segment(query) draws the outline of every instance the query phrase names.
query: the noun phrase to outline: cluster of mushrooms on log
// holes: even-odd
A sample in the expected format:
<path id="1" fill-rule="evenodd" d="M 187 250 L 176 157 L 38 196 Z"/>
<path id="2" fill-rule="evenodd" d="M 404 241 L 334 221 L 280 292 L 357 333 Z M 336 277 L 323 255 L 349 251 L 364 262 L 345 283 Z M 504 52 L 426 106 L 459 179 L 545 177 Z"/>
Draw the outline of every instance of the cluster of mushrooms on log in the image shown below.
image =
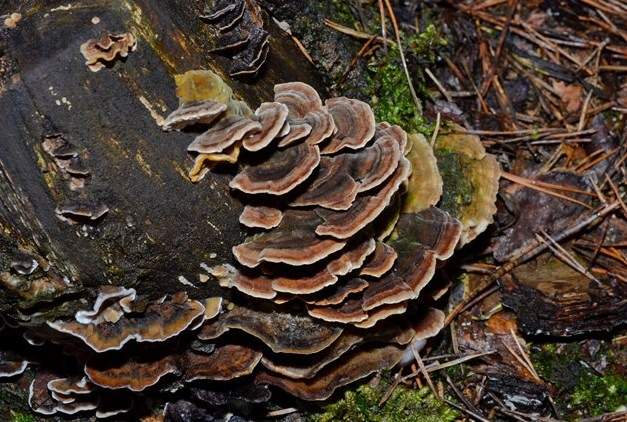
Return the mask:
<path id="1" fill-rule="evenodd" d="M 234 399 L 255 403 L 268 401 L 273 387 L 305 400 L 325 400 L 339 388 L 381 370 L 409 364 L 417 352 L 444 327 L 444 314 L 434 303 L 447 291 L 448 283 L 435 277 L 436 266 L 483 231 L 493 218 L 499 167 L 476 139 L 459 148 L 442 136 L 435 148 L 464 155 L 481 164 L 473 169 L 478 187 L 469 213 L 454 216 L 437 206 L 444 186 L 432 147 L 421 135 L 407 133 L 400 127 L 376 120 L 368 103 L 344 97 L 322 100 L 314 88 L 300 81 L 275 85 L 273 100 L 261 104 L 253 111 L 246 103 L 236 100 L 230 87 L 211 71 L 199 70 L 175 76 L 180 106 L 163 121 L 162 130 L 197 134 L 186 147 L 193 160 L 188 176 L 191 182 L 200 183 L 209 171 L 241 168 L 228 185 L 244 206 L 239 221 L 249 237 L 232 248 L 234 261 L 211 266 L 199 262 L 206 272 L 205 279 L 229 294 L 200 296 L 184 290 L 152 300 L 130 287 L 103 285 L 95 293 L 92 302 L 72 314 L 47 320 L 45 326 L 23 331 L 25 340 L 35 348 L 49 342 L 60 346 L 75 366 L 71 375 L 38 367 L 30 387 L 29 404 L 35 412 L 45 415 L 93 412 L 99 419 L 130 411 L 135 401 L 151 388 L 168 394 L 184 390 L 199 400 L 215 406 Z M 90 191 L 84 176 L 90 173 L 67 139 L 57 135 L 45 138 L 43 147 L 61 171 L 79 206 L 68 203 L 57 208 L 57 215 L 72 224 L 97 224 L 109 210 L 105 204 L 84 202 Z M 95 73 L 118 55 L 124 57 L 135 48 L 135 38 L 130 34 L 105 33 L 80 47 L 89 67 Z M 244 65 L 231 68 L 231 74 L 256 73 L 267 53 L 267 32 L 251 24 L 246 41 L 239 44 Z M 9 351 L 0 351 L 0 377 L 13 377 L 25 371 L 30 361 Z M 263 14 L 237 4 L 228 10 L 208 11 L 202 18 L 214 22 L 234 13 L 246 22 Z M 40 264 L 29 260 L 14 265 L 16 271 L 24 275 Z M 11 284 L 17 276 L 2 272 L 3 282 Z M 226 36 L 236 36 L 228 25 L 219 29 Z M 166 412 L 178 406 L 176 400 L 166 405 Z"/>

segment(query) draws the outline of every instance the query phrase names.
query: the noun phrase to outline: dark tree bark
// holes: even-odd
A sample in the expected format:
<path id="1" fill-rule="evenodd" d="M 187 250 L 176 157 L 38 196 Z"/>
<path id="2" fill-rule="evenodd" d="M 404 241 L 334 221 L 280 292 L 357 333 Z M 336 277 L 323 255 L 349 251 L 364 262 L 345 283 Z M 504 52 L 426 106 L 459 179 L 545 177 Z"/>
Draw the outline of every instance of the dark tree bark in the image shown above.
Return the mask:
<path id="1" fill-rule="evenodd" d="M 135 287 L 140 294 L 160 295 L 181 290 L 180 275 L 198 285 L 199 263 L 229 262 L 232 246 L 243 238 L 236 218 L 242 206 L 229 194 L 227 170 L 221 174 L 212 173 L 195 185 L 185 177 L 191 161 L 185 150 L 193 135 L 189 133 L 163 133 L 154 117 L 164 116 L 177 107 L 173 75 L 192 69 L 209 68 L 220 74 L 240 97 L 254 106 L 272 98 L 273 84 L 297 79 L 321 88 L 313 72 L 289 37 L 271 25 L 270 55 L 257 81 L 238 82 L 228 78 L 228 59 L 207 53 L 215 38 L 212 27 L 197 17 L 205 2 L 141 0 L 68 2 L 43 1 L 15 2 L 1 10 L 3 16 L 18 11 L 22 16 L 14 28 L 3 28 L 0 38 L 1 77 L 0 82 L 0 124 L 2 128 L 0 158 L 0 312 L 10 312 L 18 302 L 23 309 L 73 293 L 88 294 L 93 287 L 109 283 Z M 98 72 L 89 71 L 79 46 L 103 31 L 133 33 L 138 40 L 137 49 L 124 58 L 117 58 Z M 77 149 L 88 174 L 83 188 L 71 190 L 68 175 L 42 146 L 49 139 L 64 139 Z M 89 206 L 106 205 L 109 211 L 100 219 L 72 224 L 59 218 L 56 210 L 64 204 L 80 202 Z M 189 291 L 205 298 L 212 292 L 206 284 Z"/>

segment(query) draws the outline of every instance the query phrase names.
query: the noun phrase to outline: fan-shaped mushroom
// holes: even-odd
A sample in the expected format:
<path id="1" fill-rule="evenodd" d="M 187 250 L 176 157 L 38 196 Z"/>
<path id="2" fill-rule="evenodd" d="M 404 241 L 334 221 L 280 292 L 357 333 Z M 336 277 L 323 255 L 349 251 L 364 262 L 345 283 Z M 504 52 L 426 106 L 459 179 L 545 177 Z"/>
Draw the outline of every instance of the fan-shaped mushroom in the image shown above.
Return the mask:
<path id="1" fill-rule="evenodd" d="M 205 100 L 203 101 L 193 101 L 182 104 L 180 107 L 167 116 L 162 126 L 163 130 L 178 130 L 190 125 L 199 123 L 206 124 L 210 123 L 228 108 L 226 104 L 211 100 Z"/>
<path id="2" fill-rule="evenodd" d="M 240 223 L 251 228 L 257 228 L 270 229 L 279 225 L 282 219 L 283 215 L 279 209 L 267 206 L 260 206 L 246 205 L 239 218 Z"/>
<path id="3" fill-rule="evenodd" d="M 357 149 L 362 148 L 373 136 L 375 132 L 375 117 L 369 105 L 358 100 L 342 97 L 327 100 L 326 104 L 335 124 L 337 131 L 329 141 L 322 149 L 322 154 L 332 154 L 337 152 L 344 148 Z"/>
<path id="4" fill-rule="evenodd" d="M 137 43 L 136 38 L 130 33 L 120 33 L 114 34 L 103 30 L 98 39 L 91 39 L 81 45 L 80 50 L 86 60 L 85 64 L 89 67 L 91 71 L 96 72 L 103 68 L 106 62 L 110 62 L 115 59 L 118 55 L 122 57 L 126 57 L 130 51 L 135 50 Z"/>
<path id="5" fill-rule="evenodd" d="M 107 389 L 126 389 L 136 392 L 142 391 L 151 386 L 156 384 L 164 375 L 175 372 L 179 369 L 178 368 L 174 359 L 171 355 L 156 360 L 142 361 L 118 356 L 117 359 L 110 356 L 97 355 L 88 361 L 84 370 L 90 381 L 94 384 Z"/>
<path id="6" fill-rule="evenodd" d="M 281 140 L 279 146 L 286 146 L 303 136 L 307 136 L 307 142 L 310 144 L 316 144 L 322 142 L 335 131 L 335 125 L 332 116 L 323 105 L 318 93 L 309 85 L 299 82 L 277 84 L 274 89 L 275 93 L 275 101 L 286 105 L 289 111 L 288 115 L 290 124 L 293 129 Z M 298 126 L 303 126 L 305 131 L 297 130 Z M 294 135 L 290 134 L 294 130 Z M 311 128 L 307 131 L 307 127 Z"/>
<path id="7" fill-rule="evenodd" d="M 27 367 L 29 362 L 16 354 L 11 352 L 5 351 L 0 351 L 0 378 L 9 377 L 21 374 Z"/>
<path id="8" fill-rule="evenodd" d="M 320 160 L 320 154 L 317 146 L 306 143 L 301 143 L 293 147 L 278 151 L 267 161 L 262 164 L 249 167 L 232 179 L 229 186 L 247 193 L 266 193 L 274 195 L 280 195 L 289 192 L 308 178 L 316 168 Z"/>
<path id="9" fill-rule="evenodd" d="M 280 353 L 307 354 L 315 353 L 326 348 L 338 338 L 343 331 L 342 327 L 317 322 L 307 316 L 285 311 L 272 304 L 255 308 L 239 306 L 220 316 L 218 320 L 204 325 L 198 337 L 202 339 L 215 339 L 230 329 L 239 329 L 261 340 L 266 345 L 275 352 Z"/>
<path id="10" fill-rule="evenodd" d="M 101 352 L 109 350 L 119 350 L 125 344 L 131 340 L 142 342 L 156 342 L 163 341 L 180 333 L 192 325 L 194 321 L 203 316 L 205 309 L 200 302 L 192 300 L 185 300 L 181 301 L 174 298 L 167 301 L 152 303 L 147 306 L 144 312 L 136 316 L 121 315 L 114 322 L 102 321 L 98 320 L 84 323 L 78 321 L 47 321 L 48 326 L 56 330 L 80 338 L 95 351 Z"/>

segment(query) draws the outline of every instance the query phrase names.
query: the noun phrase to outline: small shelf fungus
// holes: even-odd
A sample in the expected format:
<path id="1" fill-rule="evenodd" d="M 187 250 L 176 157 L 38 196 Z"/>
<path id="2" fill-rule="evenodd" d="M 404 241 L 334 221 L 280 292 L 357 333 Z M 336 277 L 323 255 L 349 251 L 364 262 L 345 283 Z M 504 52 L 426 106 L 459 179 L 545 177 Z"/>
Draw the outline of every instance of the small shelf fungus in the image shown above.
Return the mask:
<path id="1" fill-rule="evenodd" d="M 134 35 L 130 33 L 111 33 L 107 31 L 102 31 L 98 39 L 91 39 L 87 41 L 80 46 L 80 51 L 86 60 L 86 64 L 92 72 L 97 72 L 101 69 L 106 66 L 106 63 L 111 62 L 118 56 L 123 57 L 127 57 L 128 53 L 135 50 L 137 45 L 137 41 Z"/>
<path id="2" fill-rule="evenodd" d="M 485 216 L 489 211 L 467 217 L 462 206 L 455 218 L 439 206 L 445 184 L 438 169 L 434 152 L 423 136 L 408 135 L 398 126 L 376 122 L 368 104 L 343 97 L 322 101 L 314 89 L 300 82 L 276 85 L 274 100 L 262 104 L 254 111 L 232 98 L 232 91 L 211 71 L 194 71 L 176 77 L 180 106 L 166 118 L 163 130 L 201 131 L 187 148 L 196 158 L 189 178 L 198 183 L 218 162 L 237 162 L 245 166 L 228 184 L 245 205 L 238 220 L 250 236 L 232 248 L 235 263 L 211 268 L 202 263 L 227 298 L 202 298 L 202 290 L 194 290 L 195 300 L 182 292 L 156 300 L 138 295 L 134 289 L 103 285 L 91 304 L 68 316 L 48 321 L 44 340 L 60 343 L 81 367 L 71 378 L 42 370 L 37 372 L 31 386 L 30 407 L 42 414 L 69 413 L 91 409 L 100 417 L 128 410 L 134 401 L 156 389 L 166 401 L 166 415 L 197 405 L 176 399 L 183 396 L 207 407 L 220 406 L 232 399 L 250 403 L 267 402 L 274 387 L 305 400 L 323 400 L 331 396 L 335 390 L 382 369 L 408 364 L 418 350 L 444 327 L 444 313 L 432 306 L 448 287 L 434 276 L 437 263 L 450 257 L 465 234 L 467 242 L 488 223 L 477 224 L 475 215 Z M 467 208 L 477 195 L 481 203 L 492 205 L 496 187 L 482 188 L 469 192 L 463 205 Z M 2 354 L 7 374 L 18 373 L 26 363 Z M 473 164 L 489 156 L 478 150 L 467 161 Z M 464 154 L 464 150 L 444 143 L 446 154 Z"/>
<path id="3" fill-rule="evenodd" d="M 88 186 L 91 177 L 90 172 L 82 157 L 89 154 L 85 151 L 79 151 L 62 133 L 53 133 L 43 136 L 42 147 L 50 161 L 49 169 L 57 174 L 62 182 L 56 187 L 60 192 L 56 193 L 60 198 L 64 198 L 57 206 L 55 212 L 60 219 L 71 224 L 94 223 L 102 219 L 109 212 L 109 207 L 100 201 L 90 198 Z"/>
<path id="4" fill-rule="evenodd" d="M 234 77 L 255 76 L 263 65 L 269 51 L 269 34 L 266 29 L 268 19 L 267 15 L 254 0 L 215 0 L 209 2 L 199 17 L 213 26 L 217 32 L 217 42 L 211 51 L 231 56 L 232 62 L 229 74 Z"/>

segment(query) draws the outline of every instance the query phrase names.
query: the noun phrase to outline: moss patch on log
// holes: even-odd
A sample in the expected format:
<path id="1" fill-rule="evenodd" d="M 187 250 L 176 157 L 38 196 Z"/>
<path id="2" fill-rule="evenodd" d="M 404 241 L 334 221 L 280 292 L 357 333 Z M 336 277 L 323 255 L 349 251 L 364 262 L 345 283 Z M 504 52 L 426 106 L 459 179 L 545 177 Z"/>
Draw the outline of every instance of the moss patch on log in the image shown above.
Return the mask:
<path id="1" fill-rule="evenodd" d="M 555 385 L 559 392 L 556 403 L 564 418 L 589 417 L 597 416 L 604 413 L 617 411 L 624 407 L 627 394 L 627 379 L 613 371 L 614 365 L 622 366 L 612 347 L 606 342 L 600 342 L 600 347 L 593 358 L 594 362 L 602 362 L 608 369 L 602 373 L 594 369 L 584 348 L 585 343 L 576 342 L 567 344 L 544 344 L 532 356 L 533 363 L 541 377 Z"/>
<path id="2" fill-rule="evenodd" d="M 429 388 L 414 389 L 401 385 L 396 386 L 389 397 L 383 405 L 379 404 L 391 386 L 387 381 L 391 376 L 384 376 L 376 385 L 366 384 L 345 393 L 344 397 L 333 403 L 323 406 L 323 412 L 306 415 L 306 419 L 315 422 L 345 421 L 349 422 L 430 422 L 440 422 L 453 421 L 462 414 L 451 407 L 443 401 L 434 396 Z"/>

